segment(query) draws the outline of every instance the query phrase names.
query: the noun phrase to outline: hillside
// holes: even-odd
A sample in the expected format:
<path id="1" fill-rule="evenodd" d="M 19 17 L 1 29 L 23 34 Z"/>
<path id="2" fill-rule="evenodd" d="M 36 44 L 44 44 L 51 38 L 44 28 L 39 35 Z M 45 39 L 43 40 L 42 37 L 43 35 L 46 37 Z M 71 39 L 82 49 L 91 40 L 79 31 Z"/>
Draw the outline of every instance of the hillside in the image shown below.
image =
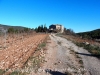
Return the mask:
<path id="1" fill-rule="evenodd" d="M 100 39 L 100 29 L 96 29 L 96 30 L 86 32 L 78 33 L 76 34 L 83 37 L 82 38 L 95 39 Z"/>
<path id="2" fill-rule="evenodd" d="M 3 27 L 5 29 L 13 28 L 18 30 L 22 30 L 27 27 L 17 26 L 13 26 L 0 24 L 0 27 Z"/>

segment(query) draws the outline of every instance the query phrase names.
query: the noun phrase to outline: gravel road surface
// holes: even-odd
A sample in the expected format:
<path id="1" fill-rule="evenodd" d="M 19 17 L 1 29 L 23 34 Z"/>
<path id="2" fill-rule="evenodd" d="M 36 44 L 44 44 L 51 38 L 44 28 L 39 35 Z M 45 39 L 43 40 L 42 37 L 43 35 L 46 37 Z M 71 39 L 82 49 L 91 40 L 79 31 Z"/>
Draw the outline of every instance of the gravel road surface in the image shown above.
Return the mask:
<path id="1" fill-rule="evenodd" d="M 50 37 L 51 40 L 47 41 L 49 42 L 47 45 L 47 51 L 45 55 L 45 61 L 46 61 L 43 66 L 44 67 L 40 67 L 38 70 L 37 74 L 33 74 L 36 75 L 68 75 L 64 73 L 66 72 L 69 73 L 71 73 L 71 75 L 100 75 L 100 60 L 95 57 L 91 56 L 91 54 L 86 50 L 77 46 L 73 43 L 70 41 L 66 39 L 61 37 L 55 36 L 55 34 L 51 34 Z M 82 68 L 80 66 L 77 60 L 79 59 L 76 59 L 74 54 L 71 54 L 71 51 L 73 50 L 78 53 L 77 55 L 82 58 L 84 68 Z M 84 69 L 84 73 L 83 74 L 83 70 L 81 69 Z"/>

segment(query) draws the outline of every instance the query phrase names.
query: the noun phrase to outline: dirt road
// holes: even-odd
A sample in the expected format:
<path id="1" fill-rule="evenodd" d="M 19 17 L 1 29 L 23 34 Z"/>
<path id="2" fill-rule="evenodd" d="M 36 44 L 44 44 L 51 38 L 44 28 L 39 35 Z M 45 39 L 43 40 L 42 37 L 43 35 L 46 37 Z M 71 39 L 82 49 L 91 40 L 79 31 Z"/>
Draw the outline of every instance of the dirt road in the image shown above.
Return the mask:
<path id="1" fill-rule="evenodd" d="M 66 40 L 66 44 L 67 43 L 69 44 L 65 46 L 70 47 L 72 47 L 75 52 L 77 52 L 78 56 L 80 56 L 82 59 L 84 64 L 83 64 L 85 68 L 86 71 L 88 71 L 88 75 L 100 75 L 100 60 L 93 56 L 86 50 L 80 47 L 78 47 L 70 41 Z M 66 39 L 59 38 L 62 39 L 64 41 Z"/>
<path id="2" fill-rule="evenodd" d="M 78 47 L 70 41 L 60 37 L 56 36 L 53 34 L 51 35 L 50 36 L 51 40 L 47 41 L 49 42 L 47 45 L 47 51 L 45 55 L 45 61 L 46 61 L 43 66 L 39 68 L 37 74 L 34 74 L 35 75 L 71 75 L 69 74 L 74 75 L 100 75 L 100 62 L 97 58 L 90 56 L 90 55 L 87 51 L 83 49 Z M 80 58 L 83 62 L 84 63 L 80 63 Z M 77 52 L 78 52 L 78 54 L 74 53 Z M 30 74 L 32 75 L 32 74 L 34 73 Z"/>

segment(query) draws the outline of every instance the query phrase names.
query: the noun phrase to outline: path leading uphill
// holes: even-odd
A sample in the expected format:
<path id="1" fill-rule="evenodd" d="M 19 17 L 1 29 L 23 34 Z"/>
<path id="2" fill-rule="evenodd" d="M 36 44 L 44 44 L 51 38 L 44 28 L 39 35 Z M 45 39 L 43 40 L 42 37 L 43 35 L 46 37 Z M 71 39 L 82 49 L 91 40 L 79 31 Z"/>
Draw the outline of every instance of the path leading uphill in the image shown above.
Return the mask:
<path id="1" fill-rule="evenodd" d="M 83 49 L 79 47 L 78 47 L 70 41 L 65 39 L 61 37 L 56 36 L 53 34 L 51 34 L 50 37 L 51 40 L 48 40 L 49 43 L 47 45 L 47 51 L 45 55 L 45 61 L 46 61 L 43 66 L 44 67 L 39 68 L 37 74 L 35 75 L 42 75 L 40 74 L 47 75 L 70 75 L 68 74 L 75 75 L 100 75 L 100 60 L 99 60 L 96 58 L 88 55 L 90 54 L 90 53 L 84 49 Z M 83 63 L 81 62 L 82 60 L 83 62 Z M 77 52 L 78 54 L 75 53 Z"/>

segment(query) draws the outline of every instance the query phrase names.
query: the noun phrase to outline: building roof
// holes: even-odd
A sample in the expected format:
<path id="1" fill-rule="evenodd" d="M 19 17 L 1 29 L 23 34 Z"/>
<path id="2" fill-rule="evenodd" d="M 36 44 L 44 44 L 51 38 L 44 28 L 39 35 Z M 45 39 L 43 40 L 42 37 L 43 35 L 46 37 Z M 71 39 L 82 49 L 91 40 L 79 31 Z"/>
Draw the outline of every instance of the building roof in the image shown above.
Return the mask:
<path id="1" fill-rule="evenodd" d="M 57 24 L 53 24 L 51 25 L 61 26 L 63 25 Z"/>

